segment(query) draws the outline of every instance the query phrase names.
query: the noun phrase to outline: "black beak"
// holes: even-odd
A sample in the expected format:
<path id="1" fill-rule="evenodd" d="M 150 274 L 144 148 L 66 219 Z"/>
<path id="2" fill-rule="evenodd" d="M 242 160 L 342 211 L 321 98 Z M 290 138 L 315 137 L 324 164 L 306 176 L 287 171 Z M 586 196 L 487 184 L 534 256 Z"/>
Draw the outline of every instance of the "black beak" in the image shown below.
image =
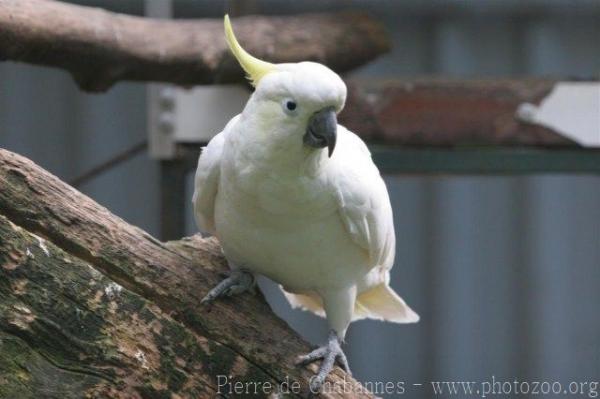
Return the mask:
<path id="1" fill-rule="evenodd" d="M 330 158 L 336 145 L 337 131 L 337 121 L 335 109 L 334 107 L 328 107 L 312 115 L 309 121 L 306 132 L 303 137 L 303 141 L 305 145 L 315 148 L 321 148 L 328 147 L 328 155 Z"/>

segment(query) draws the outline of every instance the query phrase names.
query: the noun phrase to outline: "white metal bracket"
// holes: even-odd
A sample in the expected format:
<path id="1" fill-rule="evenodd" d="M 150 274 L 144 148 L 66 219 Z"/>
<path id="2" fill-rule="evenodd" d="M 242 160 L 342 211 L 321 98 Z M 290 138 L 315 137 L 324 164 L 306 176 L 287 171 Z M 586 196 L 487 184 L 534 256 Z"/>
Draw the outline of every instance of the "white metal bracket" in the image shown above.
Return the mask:
<path id="1" fill-rule="evenodd" d="M 212 137 L 220 132 L 230 119 L 241 112 L 250 95 L 249 89 L 242 85 L 222 85 L 200 86 L 189 90 L 168 84 L 153 83 L 148 85 L 147 92 L 148 127 L 149 153 L 152 158 L 160 160 L 173 160 L 176 155 L 176 147 L 178 143 L 207 143 Z M 173 14 L 172 0 L 146 0 L 145 16 L 156 18 L 171 18 Z"/>

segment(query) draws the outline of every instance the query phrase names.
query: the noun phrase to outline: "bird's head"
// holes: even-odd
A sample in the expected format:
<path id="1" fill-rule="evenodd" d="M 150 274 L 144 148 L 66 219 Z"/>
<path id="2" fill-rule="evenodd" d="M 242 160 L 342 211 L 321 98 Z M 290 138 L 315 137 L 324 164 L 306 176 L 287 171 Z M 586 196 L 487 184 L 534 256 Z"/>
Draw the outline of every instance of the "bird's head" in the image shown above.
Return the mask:
<path id="1" fill-rule="evenodd" d="M 327 148 L 327 153 L 330 158 L 336 145 L 337 129 L 337 115 L 342 109 L 345 103 L 347 90 L 345 84 L 337 74 L 322 64 L 309 62 L 274 64 L 257 59 L 245 51 L 238 42 L 234 34 L 227 14 L 225 20 L 225 32 L 228 45 L 233 54 L 247 74 L 250 81 L 256 89 L 243 112 L 242 117 L 252 122 L 256 130 L 261 130 L 260 136 L 252 139 L 268 141 L 275 148 L 285 150 L 294 148 L 309 152 L 318 151 Z"/>

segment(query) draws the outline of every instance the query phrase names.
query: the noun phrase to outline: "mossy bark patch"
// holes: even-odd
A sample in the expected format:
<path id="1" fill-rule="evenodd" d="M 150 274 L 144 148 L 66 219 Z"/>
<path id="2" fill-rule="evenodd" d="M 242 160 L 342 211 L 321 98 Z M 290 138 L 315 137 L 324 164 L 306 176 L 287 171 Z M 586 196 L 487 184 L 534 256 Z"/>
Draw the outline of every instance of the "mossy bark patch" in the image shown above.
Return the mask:
<path id="1" fill-rule="evenodd" d="M 195 398 L 234 397 L 271 397 L 284 381 L 300 382 L 301 390 L 278 397 L 309 397 L 308 381 L 313 372 L 294 365 L 295 356 L 309 351 L 310 347 L 282 321 L 274 315 L 260 294 L 224 299 L 209 307 L 199 305 L 203 295 L 221 279 L 227 267 L 216 240 L 197 236 L 168 243 L 161 243 L 141 230 L 130 225 L 26 159 L 0 148 L 0 398 Z M 224 378 L 231 382 L 240 382 L 249 387 L 240 394 L 221 386 Z M 333 393 L 322 397 L 371 397 L 367 395 L 345 395 Z M 330 377 L 333 384 L 344 374 L 339 369 Z M 270 386 L 269 391 L 258 387 Z"/>

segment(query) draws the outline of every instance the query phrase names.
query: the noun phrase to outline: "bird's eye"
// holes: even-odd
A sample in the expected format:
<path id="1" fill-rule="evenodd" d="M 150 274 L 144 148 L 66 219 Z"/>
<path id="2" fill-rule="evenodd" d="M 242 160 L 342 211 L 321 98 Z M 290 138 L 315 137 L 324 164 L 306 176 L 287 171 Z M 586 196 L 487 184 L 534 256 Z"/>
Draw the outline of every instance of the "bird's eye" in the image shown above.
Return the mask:
<path id="1" fill-rule="evenodd" d="M 298 110 L 298 105 L 294 99 L 288 98 L 282 101 L 281 105 L 283 109 L 284 112 L 291 116 L 296 115 L 296 114 Z"/>

